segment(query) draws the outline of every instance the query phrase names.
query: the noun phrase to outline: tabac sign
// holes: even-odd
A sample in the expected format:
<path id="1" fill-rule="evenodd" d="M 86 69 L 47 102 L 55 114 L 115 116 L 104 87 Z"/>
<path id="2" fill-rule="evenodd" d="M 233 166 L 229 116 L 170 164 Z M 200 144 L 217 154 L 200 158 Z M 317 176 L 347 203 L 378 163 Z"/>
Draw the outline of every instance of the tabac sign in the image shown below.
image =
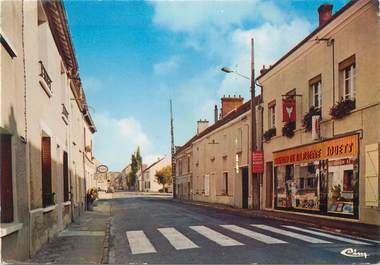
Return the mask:
<path id="1" fill-rule="evenodd" d="M 278 165 L 291 164 L 312 161 L 319 160 L 323 160 L 331 158 L 348 157 L 356 156 L 358 153 L 358 140 L 359 142 L 358 134 L 348 136 L 325 141 L 319 143 L 313 144 L 308 145 L 286 150 L 275 152 L 273 154 L 274 165 Z"/>

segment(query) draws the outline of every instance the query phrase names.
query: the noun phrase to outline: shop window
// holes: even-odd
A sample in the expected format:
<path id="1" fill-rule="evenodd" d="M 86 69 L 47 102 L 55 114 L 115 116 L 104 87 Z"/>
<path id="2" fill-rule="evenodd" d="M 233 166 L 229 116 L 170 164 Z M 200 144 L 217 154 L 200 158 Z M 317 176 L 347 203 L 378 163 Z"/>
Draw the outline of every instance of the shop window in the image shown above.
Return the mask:
<path id="1" fill-rule="evenodd" d="M 355 78 L 356 68 L 355 59 L 355 55 L 353 55 L 339 64 L 340 77 L 338 78 L 340 79 L 341 95 L 345 100 L 349 99 L 354 100 L 355 98 Z"/>
<path id="2" fill-rule="evenodd" d="M 52 171 L 51 166 L 51 138 L 49 137 L 42 137 L 41 146 L 41 158 L 42 164 L 41 163 L 42 172 L 42 197 L 43 207 L 46 207 L 54 204 L 54 194 L 52 193 L 51 174 Z"/>
<path id="3" fill-rule="evenodd" d="M 329 160 L 328 164 L 329 168 L 328 179 L 329 184 L 328 187 L 328 212 L 333 213 L 349 215 L 354 215 L 354 199 L 356 196 L 357 189 L 356 188 L 357 183 L 355 174 L 354 173 L 354 167 L 356 162 L 352 159 L 348 158 L 343 158 L 345 159 Z"/>
<path id="4" fill-rule="evenodd" d="M 1 203 L 1 223 L 13 222 L 13 198 L 12 175 L 12 154 L 11 135 L 7 135 L 1 134 L 0 137 L 0 181 L 0 187 L 1 197 L 0 195 Z"/>

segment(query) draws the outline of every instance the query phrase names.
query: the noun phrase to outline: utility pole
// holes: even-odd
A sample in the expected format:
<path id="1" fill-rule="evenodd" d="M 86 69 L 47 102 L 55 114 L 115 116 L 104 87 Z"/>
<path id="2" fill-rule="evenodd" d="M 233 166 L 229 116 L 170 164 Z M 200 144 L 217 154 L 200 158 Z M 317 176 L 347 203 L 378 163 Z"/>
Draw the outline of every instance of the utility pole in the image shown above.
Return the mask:
<path id="1" fill-rule="evenodd" d="M 255 209 L 260 209 L 260 188 L 259 186 L 260 184 L 258 179 L 259 177 L 257 173 L 253 173 L 253 157 L 254 151 L 255 153 L 257 149 L 256 138 L 256 111 L 255 88 L 255 82 L 254 59 L 254 40 L 252 37 L 251 42 L 251 80 L 250 78 L 251 84 L 251 140 L 251 151 L 250 160 L 252 179 L 251 177 L 252 193 L 252 207 Z"/>
<path id="2" fill-rule="evenodd" d="M 173 116 L 172 105 L 172 101 L 170 98 L 170 122 L 171 140 L 171 154 L 172 172 L 172 182 L 173 198 L 176 198 L 176 162 L 174 157 L 175 153 L 174 136 Z"/>

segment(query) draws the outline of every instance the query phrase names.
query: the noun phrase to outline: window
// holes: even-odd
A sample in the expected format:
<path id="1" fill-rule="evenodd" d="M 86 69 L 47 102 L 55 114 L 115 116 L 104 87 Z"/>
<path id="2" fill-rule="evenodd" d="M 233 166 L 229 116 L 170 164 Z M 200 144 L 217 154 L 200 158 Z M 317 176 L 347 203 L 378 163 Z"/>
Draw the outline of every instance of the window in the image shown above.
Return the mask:
<path id="1" fill-rule="evenodd" d="M 187 171 L 189 174 L 190 170 L 190 156 L 188 156 L 187 159 Z"/>
<path id="2" fill-rule="evenodd" d="M 243 151 L 242 150 L 242 128 L 238 128 L 237 130 L 236 141 L 236 146 L 237 152 Z"/>
<path id="3" fill-rule="evenodd" d="M 182 174 L 182 161 L 180 158 L 178 162 L 179 175 L 181 176 Z"/>
<path id="4" fill-rule="evenodd" d="M 223 172 L 223 181 L 222 179 L 223 183 L 222 181 L 223 184 L 222 193 L 226 195 L 228 195 L 228 172 Z"/>
<path id="5" fill-rule="evenodd" d="M 51 138 L 49 137 L 42 137 L 41 146 L 41 150 L 42 172 L 42 197 L 43 207 L 46 207 L 54 204 L 54 194 L 52 193 L 51 174 L 52 171 L 51 166 Z"/>
<path id="6" fill-rule="evenodd" d="M 64 191 L 64 201 L 69 201 L 69 186 L 68 169 L 68 155 L 66 151 L 64 151 L 63 154 L 63 177 L 64 185 L 63 183 Z"/>
<path id="7" fill-rule="evenodd" d="M 0 137 L 0 176 L 1 208 L 1 223 L 13 222 L 13 198 L 12 175 L 12 152 L 11 139 L 11 135 L 7 135 L 1 134 Z"/>
<path id="8" fill-rule="evenodd" d="M 269 103 L 268 104 L 268 129 L 275 128 L 276 126 L 275 127 L 276 122 L 275 111 L 276 104 L 275 100 Z"/>
<path id="9" fill-rule="evenodd" d="M 340 77 L 341 91 L 341 95 L 345 100 L 348 99 L 354 100 L 355 98 L 355 76 L 356 68 L 355 59 L 355 55 L 353 55 L 339 64 Z"/>
<path id="10" fill-rule="evenodd" d="M 322 88 L 321 75 L 319 75 L 313 78 L 314 79 L 309 80 L 310 94 L 310 107 L 313 106 L 316 108 L 321 108 L 322 104 L 321 100 L 322 98 Z"/>

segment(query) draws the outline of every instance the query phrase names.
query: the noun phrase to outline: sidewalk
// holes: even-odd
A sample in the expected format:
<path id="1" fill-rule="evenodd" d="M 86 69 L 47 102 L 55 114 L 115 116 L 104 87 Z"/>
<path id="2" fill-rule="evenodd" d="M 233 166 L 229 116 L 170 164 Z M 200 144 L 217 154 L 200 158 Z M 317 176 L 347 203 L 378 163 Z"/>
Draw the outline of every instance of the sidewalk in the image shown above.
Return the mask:
<path id="1" fill-rule="evenodd" d="M 364 237 L 369 239 L 378 240 L 380 239 L 380 226 L 365 224 L 349 221 L 326 218 L 314 215 L 296 214 L 298 213 L 279 211 L 259 210 L 235 208 L 231 206 L 197 201 L 187 201 L 175 199 L 175 201 L 183 203 L 222 210 L 236 215 L 253 218 L 259 217 L 260 218 L 266 218 L 290 222 L 331 231 L 338 233 L 342 233 L 354 236 Z"/>
<path id="2" fill-rule="evenodd" d="M 101 263 L 103 257 L 105 237 L 107 239 L 107 234 L 106 232 L 108 220 L 110 219 L 111 207 L 107 202 L 102 201 L 98 201 L 93 211 L 87 211 L 76 221 L 72 223 L 53 240 L 49 243 L 44 245 L 40 251 L 36 255 L 31 258 L 29 262 L 34 263 L 55 263 L 64 264 L 87 263 Z"/>

